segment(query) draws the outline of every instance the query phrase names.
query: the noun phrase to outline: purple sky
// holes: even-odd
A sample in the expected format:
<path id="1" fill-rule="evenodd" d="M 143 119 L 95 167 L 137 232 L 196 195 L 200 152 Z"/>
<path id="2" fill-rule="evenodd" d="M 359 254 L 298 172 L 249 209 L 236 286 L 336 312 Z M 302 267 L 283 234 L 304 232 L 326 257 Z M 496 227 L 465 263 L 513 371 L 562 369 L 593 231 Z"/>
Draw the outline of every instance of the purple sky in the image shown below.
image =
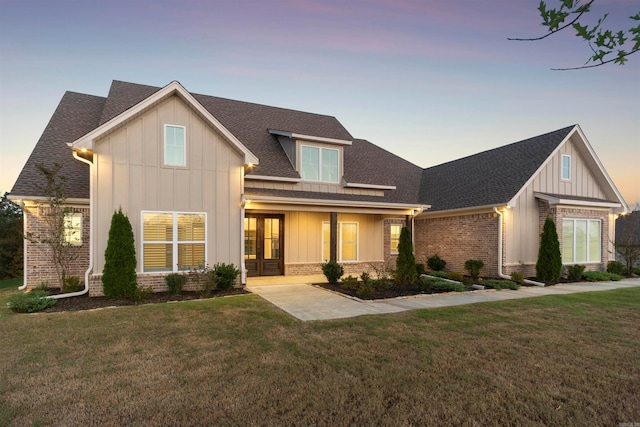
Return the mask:
<path id="1" fill-rule="evenodd" d="M 603 164 L 631 207 L 640 200 L 640 53 L 630 57 L 628 65 L 569 72 L 550 71 L 550 67 L 569 67 L 583 64 L 589 56 L 589 47 L 571 33 L 559 34 L 537 43 L 507 41 L 507 37 L 543 35 L 536 0 L 396 0 L 324 1 L 306 0 L 256 1 L 166 0 L 58 1 L 0 0 L 0 192 L 9 191 L 65 90 L 105 96 L 112 79 L 161 86 L 178 79 L 188 91 L 336 116 L 355 138 L 365 138 L 421 166 L 426 167 L 579 123 Z M 628 16 L 640 11 L 638 0 L 597 0 L 592 16 L 609 10 L 608 26 L 621 29 L 630 27 Z"/>

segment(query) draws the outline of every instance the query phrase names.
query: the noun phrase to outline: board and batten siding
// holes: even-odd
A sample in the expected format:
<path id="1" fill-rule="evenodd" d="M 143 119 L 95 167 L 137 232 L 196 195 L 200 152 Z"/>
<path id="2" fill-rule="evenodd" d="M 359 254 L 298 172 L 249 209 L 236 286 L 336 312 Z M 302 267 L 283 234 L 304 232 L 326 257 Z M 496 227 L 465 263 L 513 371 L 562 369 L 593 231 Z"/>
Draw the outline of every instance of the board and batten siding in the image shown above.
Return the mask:
<path id="1" fill-rule="evenodd" d="M 537 259 L 539 243 L 539 217 L 538 202 L 534 196 L 534 192 L 591 198 L 605 199 L 605 195 L 572 140 L 570 138 L 548 162 L 516 200 L 513 208 L 504 211 L 505 243 L 505 264 L 535 263 Z M 571 179 L 566 181 L 561 179 L 561 159 L 563 154 L 571 156 Z"/>
<path id="2" fill-rule="evenodd" d="M 218 262 L 231 262 L 240 266 L 241 223 L 240 212 L 243 189 L 243 157 L 215 130 L 177 96 L 172 96 L 153 107 L 116 130 L 97 141 L 95 145 L 94 163 L 95 175 L 93 193 L 95 213 L 94 273 L 102 273 L 111 217 L 120 206 L 131 222 L 135 238 L 139 272 L 141 272 L 141 211 L 207 212 L 207 261 L 211 264 Z M 186 126 L 187 167 L 164 166 L 164 124 Z"/>

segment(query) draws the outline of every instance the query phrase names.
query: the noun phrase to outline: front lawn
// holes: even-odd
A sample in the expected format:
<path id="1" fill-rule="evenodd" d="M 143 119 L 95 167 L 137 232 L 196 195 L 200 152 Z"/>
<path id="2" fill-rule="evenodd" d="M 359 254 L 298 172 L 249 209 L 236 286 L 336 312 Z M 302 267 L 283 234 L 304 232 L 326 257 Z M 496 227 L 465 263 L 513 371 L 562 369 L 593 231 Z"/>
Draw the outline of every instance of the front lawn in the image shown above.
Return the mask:
<path id="1" fill-rule="evenodd" d="M 10 312 L 3 302 L 13 290 L 0 287 L 0 425 L 426 425 L 490 426 L 495 425 L 614 425 L 637 422 L 640 411 L 640 288 L 545 297 L 318 322 L 299 322 L 257 296 L 249 295 L 193 302 L 125 307 L 86 312 L 21 315 Z"/>

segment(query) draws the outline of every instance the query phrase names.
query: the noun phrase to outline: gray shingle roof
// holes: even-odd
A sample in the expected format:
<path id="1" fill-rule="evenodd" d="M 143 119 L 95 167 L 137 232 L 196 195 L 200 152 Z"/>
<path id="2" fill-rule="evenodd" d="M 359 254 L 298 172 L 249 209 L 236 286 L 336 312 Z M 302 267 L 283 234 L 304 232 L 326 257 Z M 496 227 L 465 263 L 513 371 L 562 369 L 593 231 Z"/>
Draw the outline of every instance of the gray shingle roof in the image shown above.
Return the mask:
<path id="1" fill-rule="evenodd" d="M 425 169 L 422 176 L 420 200 L 431 205 L 429 212 L 508 203 L 566 137 L 575 126 L 570 126 L 565 128 L 453 161 Z"/>
<path id="2" fill-rule="evenodd" d="M 87 165 L 78 161 L 72 157 L 72 152 L 66 143 L 71 142 L 97 127 L 105 104 L 106 98 L 71 92 L 66 92 L 63 96 L 51 119 L 33 150 L 11 191 L 11 195 L 22 196 L 43 197 L 47 196 L 43 190 L 43 175 L 36 169 L 36 164 L 42 164 L 50 168 L 56 163 L 62 165 L 60 174 L 66 176 L 65 194 L 67 198 L 89 198 L 89 169 Z"/>

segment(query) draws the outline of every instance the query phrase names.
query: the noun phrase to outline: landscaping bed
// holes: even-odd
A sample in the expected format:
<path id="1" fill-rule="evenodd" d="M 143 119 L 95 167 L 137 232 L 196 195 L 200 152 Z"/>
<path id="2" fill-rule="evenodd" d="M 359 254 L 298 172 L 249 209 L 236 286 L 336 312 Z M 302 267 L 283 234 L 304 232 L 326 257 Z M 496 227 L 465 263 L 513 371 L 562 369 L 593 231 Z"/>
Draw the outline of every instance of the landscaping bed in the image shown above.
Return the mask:
<path id="1" fill-rule="evenodd" d="M 372 294 L 368 295 L 358 295 L 357 290 L 355 289 L 346 289 L 340 284 L 320 283 L 322 284 L 316 284 L 316 286 L 353 297 L 366 300 L 386 299 L 407 296 L 411 296 L 423 294 L 431 294 L 436 292 L 420 289 L 417 285 L 402 287 L 395 287 L 384 290 L 374 290 Z"/>
<path id="2" fill-rule="evenodd" d="M 137 302 L 127 299 L 117 299 L 105 297 L 90 297 L 87 295 L 58 299 L 54 305 L 42 311 L 47 312 L 80 311 L 107 307 L 165 303 L 169 302 L 194 300 L 215 298 L 234 295 L 248 294 L 249 292 L 242 288 L 233 288 L 226 290 L 213 290 L 209 296 L 202 296 L 199 292 L 191 291 L 184 291 L 179 295 L 171 295 L 166 292 L 162 292 L 152 293 L 142 301 Z"/>

